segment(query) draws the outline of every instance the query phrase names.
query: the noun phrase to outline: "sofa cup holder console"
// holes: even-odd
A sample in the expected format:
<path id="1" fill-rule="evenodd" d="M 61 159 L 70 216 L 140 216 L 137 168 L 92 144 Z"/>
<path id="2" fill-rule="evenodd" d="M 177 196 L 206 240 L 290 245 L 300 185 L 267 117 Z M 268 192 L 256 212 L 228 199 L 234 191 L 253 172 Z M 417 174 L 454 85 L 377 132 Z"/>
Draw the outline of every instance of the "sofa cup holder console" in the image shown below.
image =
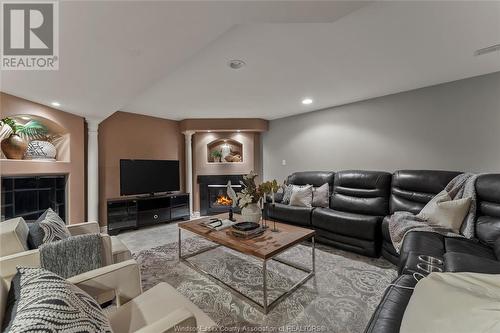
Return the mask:
<path id="1" fill-rule="evenodd" d="M 417 269 L 420 271 L 422 271 L 429 274 L 433 272 L 443 272 L 443 269 L 440 267 L 425 263 L 420 263 L 418 264 L 417 265 Z"/>
<path id="2" fill-rule="evenodd" d="M 443 261 L 441 259 L 426 255 L 419 255 L 418 258 L 421 262 L 434 266 L 441 266 L 443 265 Z"/>

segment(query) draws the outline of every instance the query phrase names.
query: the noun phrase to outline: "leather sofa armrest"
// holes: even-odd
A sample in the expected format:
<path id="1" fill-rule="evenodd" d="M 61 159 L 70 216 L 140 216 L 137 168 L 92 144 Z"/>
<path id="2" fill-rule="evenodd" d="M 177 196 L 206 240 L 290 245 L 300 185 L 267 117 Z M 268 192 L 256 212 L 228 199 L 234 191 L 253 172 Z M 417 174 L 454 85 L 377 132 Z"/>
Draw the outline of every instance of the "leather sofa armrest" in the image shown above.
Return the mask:
<path id="1" fill-rule="evenodd" d="M 89 294 L 95 297 L 109 291 L 114 291 L 116 296 L 117 306 L 125 304 L 142 293 L 141 280 L 139 266 L 135 260 L 129 260 L 123 262 L 107 266 L 94 270 L 69 278 L 68 281 L 74 284 Z"/>
<path id="2" fill-rule="evenodd" d="M 180 308 L 159 320 L 136 331 L 136 333 L 162 333 L 193 332 L 197 332 L 197 322 L 195 317 L 193 313 L 188 310 L 184 308 Z"/>
<path id="3" fill-rule="evenodd" d="M 71 224 L 67 225 L 67 227 L 72 236 L 94 233 L 100 233 L 100 228 L 98 222 L 83 222 L 85 223 Z"/>
<path id="4" fill-rule="evenodd" d="M 393 281 L 389 287 L 386 290 L 379 304 L 365 329 L 365 333 L 398 333 L 400 330 L 401 323 L 407 306 L 413 292 L 410 288 L 414 288 L 417 282 L 412 275 L 401 275 Z"/>
<path id="5" fill-rule="evenodd" d="M 444 254 L 444 266 L 446 272 L 469 272 L 489 274 L 500 274 L 500 262 L 496 260 L 485 258 L 463 253 L 449 252 Z"/>
<path id="6" fill-rule="evenodd" d="M 17 272 L 16 266 L 36 267 L 40 267 L 40 255 L 38 249 L 34 249 L 2 257 L 0 257 L 0 274 L 3 279 L 10 281 Z"/>

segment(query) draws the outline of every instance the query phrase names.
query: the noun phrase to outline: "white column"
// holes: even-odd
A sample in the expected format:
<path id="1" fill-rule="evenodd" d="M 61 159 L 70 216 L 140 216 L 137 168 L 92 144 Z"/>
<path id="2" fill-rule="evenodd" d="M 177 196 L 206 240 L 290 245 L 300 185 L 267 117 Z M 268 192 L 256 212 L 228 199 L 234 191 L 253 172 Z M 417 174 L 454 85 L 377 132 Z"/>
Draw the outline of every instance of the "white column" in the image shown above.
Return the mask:
<path id="1" fill-rule="evenodd" d="M 100 121 L 96 119 L 87 119 L 88 138 L 87 145 L 87 206 L 88 204 L 87 217 L 87 221 L 98 221 L 99 217 L 98 206 L 99 208 L 99 181 L 98 158 L 98 126 Z"/>
<path id="2" fill-rule="evenodd" d="M 186 192 L 190 194 L 189 198 L 190 212 L 190 216 L 193 216 L 193 191 L 192 170 L 193 172 L 192 163 L 192 137 L 195 132 L 193 131 L 187 131 L 182 133 L 185 135 L 185 160 L 186 166 L 185 164 L 186 173 L 185 178 L 186 188 Z"/>

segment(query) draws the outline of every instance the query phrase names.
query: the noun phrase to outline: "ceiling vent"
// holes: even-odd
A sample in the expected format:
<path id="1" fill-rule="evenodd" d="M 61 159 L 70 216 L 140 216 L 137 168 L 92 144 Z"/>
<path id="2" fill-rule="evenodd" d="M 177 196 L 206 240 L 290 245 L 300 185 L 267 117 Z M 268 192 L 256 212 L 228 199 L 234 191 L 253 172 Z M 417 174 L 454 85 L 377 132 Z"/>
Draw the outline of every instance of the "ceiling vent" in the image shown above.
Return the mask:
<path id="1" fill-rule="evenodd" d="M 475 56 L 478 56 L 493 52 L 498 51 L 500 51 L 500 44 L 495 44 L 497 45 L 494 45 L 477 50 L 474 53 Z"/>

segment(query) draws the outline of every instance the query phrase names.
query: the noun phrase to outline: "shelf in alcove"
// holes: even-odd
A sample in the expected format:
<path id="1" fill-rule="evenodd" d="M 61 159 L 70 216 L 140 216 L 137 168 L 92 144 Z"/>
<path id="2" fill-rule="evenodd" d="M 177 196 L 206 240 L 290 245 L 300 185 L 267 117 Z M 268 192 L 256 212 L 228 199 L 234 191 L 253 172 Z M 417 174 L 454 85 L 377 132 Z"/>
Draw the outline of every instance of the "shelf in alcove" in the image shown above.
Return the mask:
<path id="1" fill-rule="evenodd" d="M 35 159 L 31 160 L 26 160 L 8 159 L 0 159 L 0 163 L 6 162 L 21 163 L 65 163 L 69 164 L 70 162 L 65 161 L 51 160 L 46 160 L 38 159 L 40 160 Z"/>
<path id="2" fill-rule="evenodd" d="M 240 162 L 206 162 L 210 165 L 214 164 L 221 165 L 236 165 L 241 164 L 244 162 L 242 161 Z"/>
<path id="3" fill-rule="evenodd" d="M 71 170 L 71 163 L 66 161 L 42 160 L 24 160 L 4 159 L 0 159 L 0 168 L 2 176 L 14 176 L 19 175 L 23 176 L 28 175 L 40 175 L 63 174 L 69 174 Z"/>

